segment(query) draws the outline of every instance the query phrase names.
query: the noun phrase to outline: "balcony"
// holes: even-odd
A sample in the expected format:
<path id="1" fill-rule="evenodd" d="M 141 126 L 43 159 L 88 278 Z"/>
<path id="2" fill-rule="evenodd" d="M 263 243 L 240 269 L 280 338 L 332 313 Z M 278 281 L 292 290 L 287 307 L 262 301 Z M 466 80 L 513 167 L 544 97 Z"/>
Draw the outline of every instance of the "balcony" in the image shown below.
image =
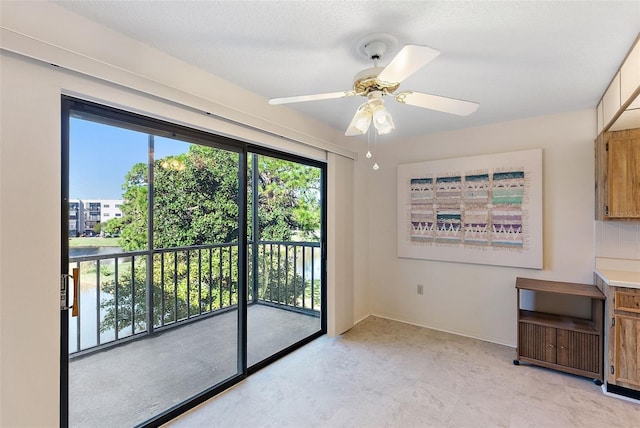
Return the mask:
<path id="1" fill-rule="evenodd" d="M 139 423 L 236 374 L 238 343 L 238 244 L 229 243 L 199 246 L 70 258 L 70 268 L 80 269 L 79 317 L 69 317 L 69 395 L 71 424 L 79 426 L 129 426 Z M 248 333 L 247 356 L 249 367 L 321 330 L 321 256 L 319 244 L 306 242 L 259 242 L 249 246 L 247 327 Z"/>

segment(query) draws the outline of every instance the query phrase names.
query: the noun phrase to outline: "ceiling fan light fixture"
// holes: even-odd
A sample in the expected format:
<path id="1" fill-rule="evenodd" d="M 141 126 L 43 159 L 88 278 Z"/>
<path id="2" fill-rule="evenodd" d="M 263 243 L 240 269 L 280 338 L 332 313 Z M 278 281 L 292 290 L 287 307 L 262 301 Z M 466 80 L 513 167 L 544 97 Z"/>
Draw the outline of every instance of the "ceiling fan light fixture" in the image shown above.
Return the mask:
<path id="1" fill-rule="evenodd" d="M 366 102 L 359 107 L 351 121 L 345 134 L 347 136 L 351 136 L 361 134 L 365 134 L 369 128 L 372 120 L 372 114 L 370 108 Z"/>
<path id="2" fill-rule="evenodd" d="M 389 133 L 396 128 L 395 127 L 392 117 L 388 110 L 386 109 L 382 103 L 379 103 L 373 110 L 373 122 L 376 129 L 379 135 L 384 135 Z"/>

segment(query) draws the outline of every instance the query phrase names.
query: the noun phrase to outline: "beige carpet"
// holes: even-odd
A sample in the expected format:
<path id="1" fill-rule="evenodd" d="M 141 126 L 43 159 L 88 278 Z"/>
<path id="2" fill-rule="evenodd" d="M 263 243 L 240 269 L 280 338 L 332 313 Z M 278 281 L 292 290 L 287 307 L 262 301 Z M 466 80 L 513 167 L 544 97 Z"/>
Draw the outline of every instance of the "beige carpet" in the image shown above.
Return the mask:
<path id="1" fill-rule="evenodd" d="M 171 428 L 189 427 L 536 427 L 625 427 L 640 427 L 640 405 L 605 396 L 591 380 L 532 366 L 514 366 L 515 349 L 370 316 L 344 335 L 334 339 L 322 337 L 255 374 L 242 383 L 168 424 Z"/>

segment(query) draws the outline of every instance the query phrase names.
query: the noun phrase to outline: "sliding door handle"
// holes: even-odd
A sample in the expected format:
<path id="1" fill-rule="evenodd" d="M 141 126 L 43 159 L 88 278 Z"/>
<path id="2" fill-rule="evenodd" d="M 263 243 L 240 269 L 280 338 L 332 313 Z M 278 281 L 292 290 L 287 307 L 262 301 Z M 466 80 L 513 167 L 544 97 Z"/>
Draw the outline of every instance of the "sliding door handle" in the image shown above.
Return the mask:
<path id="1" fill-rule="evenodd" d="M 80 287 L 79 285 L 80 283 L 80 272 L 79 268 L 73 268 L 72 274 L 73 278 L 74 286 L 73 300 L 72 311 L 72 317 L 77 317 L 79 313 L 79 298 L 78 300 Z"/>

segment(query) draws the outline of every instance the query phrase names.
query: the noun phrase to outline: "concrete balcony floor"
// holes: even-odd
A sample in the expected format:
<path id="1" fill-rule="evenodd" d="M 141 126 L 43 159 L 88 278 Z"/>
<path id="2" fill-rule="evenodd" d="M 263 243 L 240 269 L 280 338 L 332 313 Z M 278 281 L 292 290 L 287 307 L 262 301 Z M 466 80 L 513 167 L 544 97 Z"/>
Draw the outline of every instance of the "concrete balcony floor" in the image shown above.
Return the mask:
<path id="1" fill-rule="evenodd" d="M 134 426 L 235 375 L 238 371 L 237 352 L 237 311 L 230 311 L 195 322 L 169 329 L 155 335 L 72 360 L 69 364 L 69 409 L 70 427 L 121 427 Z M 252 365 L 320 330 L 320 318 L 263 305 L 248 306 L 248 366 Z"/>

